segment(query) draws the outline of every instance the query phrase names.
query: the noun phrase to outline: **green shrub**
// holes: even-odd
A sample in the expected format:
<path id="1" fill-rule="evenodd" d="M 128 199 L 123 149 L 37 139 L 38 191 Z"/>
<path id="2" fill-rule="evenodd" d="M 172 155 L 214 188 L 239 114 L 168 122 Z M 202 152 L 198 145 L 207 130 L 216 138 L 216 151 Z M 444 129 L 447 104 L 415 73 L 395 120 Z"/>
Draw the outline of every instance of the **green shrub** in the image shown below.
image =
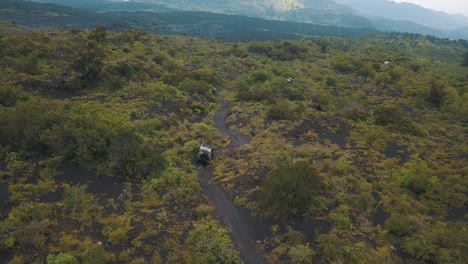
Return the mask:
<path id="1" fill-rule="evenodd" d="M 79 85 L 78 87 L 70 87 L 73 89 L 77 89 L 94 88 L 100 80 L 101 76 L 101 72 L 104 66 L 104 60 L 105 54 L 103 49 L 95 43 L 91 41 L 84 45 L 86 46 L 80 48 L 77 53 L 72 60 L 71 67 L 77 74 Z"/>
<path id="2" fill-rule="evenodd" d="M 122 131 L 121 134 L 111 139 L 110 145 L 108 148 L 108 153 L 109 167 L 115 174 L 123 176 L 130 179 L 140 179 L 148 177 L 158 177 L 162 171 L 166 168 L 166 162 L 161 149 L 159 146 L 152 142 L 145 142 L 141 136 L 137 135 L 135 131 Z"/>
<path id="3" fill-rule="evenodd" d="M 429 103 L 435 107 L 439 107 L 443 104 L 445 97 L 447 93 L 447 89 L 445 85 L 441 82 L 440 81 L 432 80 L 430 84 L 428 97 L 427 99 Z"/>
<path id="4" fill-rule="evenodd" d="M 340 205 L 340 206 L 336 211 L 329 214 L 328 216 L 330 220 L 334 227 L 335 227 L 342 230 L 348 230 L 351 228 L 352 224 L 350 219 L 349 218 L 349 206 L 345 205 Z"/>
<path id="5" fill-rule="evenodd" d="M 48 255 L 47 258 L 47 264 L 78 264 L 78 262 L 75 257 L 66 253 L 60 253 L 57 255 Z"/>
<path id="6" fill-rule="evenodd" d="M 87 185 L 77 185 L 71 186 L 67 184 L 64 184 L 64 192 L 63 209 L 63 213 L 68 216 L 72 218 L 79 219 L 83 219 L 81 214 L 89 210 L 94 201 L 94 195 L 86 193 Z"/>
<path id="7" fill-rule="evenodd" d="M 270 107 L 268 111 L 267 112 L 267 116 L 269 119 L 278 120 L 292 120 L 296 119 L 301 115 L 302 109 L 296 104 L 290 101 L 286 100 L 280 100 Z"/>
<path id="8" fill-rule="evenodd" d="M 17 245 L 28 246 L 32 246 L 38 249 L 43 247 L 47 236 L 50 233 L 54 223 L 51 219 L 52 215 L 52 205 L 41 203 L 22 203 L 12 209 L 5 220 L 0 223 L 0 248 L 7 249 Z"/>
<path id="9" fill-rule="evenodd" d="M 413 222 L 409 220 L 407 216 L 401 214 L 396 212 L 395 212 L 391 214 L 390 218 L 386 221 L 384 226 L 387 231 L 391 234 L 395 235 L 399 237 L 403 237 L 410 236 L 414 233 L 416 229 Z"/>
<path id="10" fill-rule="evenodd" d="M 314 250 L 310 248 L 311 247 L 307 244 L 308 245 L 300 245 L 294 246 L 289 249 L 288 254 L 294 264 L 312 264 L 313 257 L 315 254 Z"/>
<path id="11" fill-rule="evenodd" d="M 36 99 L 17 103 L 14 108 L 8 108 L 0 110 L 0 123 L 2 124 L 0 127 L 0 146 L 9 147 L 14 151 L 21 150 L 42 149 L 44 148 L 39 139 L 39 135 L 55 124 L 57 124 L 62 117 L 62 113 L 56 109 L 58 106 L 46 100 Z"/>
<path id="12" fill-rule="evenodd" d="M 375 124 L 380 125 L 386 126 L 391 129 L 407 134 L 423 137 L 427 136 L 427 133 L 418 126 L 415 122 L 411 120 L 410 116 L 398 106 L 391 104 L 383 104 L 378 106 L 374 110 L 374 114 Z"/>
<path id="13" fill-rule="evenodd" d="M 261 54 L 264 55 L 268 55 L 271 51 L 272 50 L 271 46 L 267 46 L 269 45 L 265 43 L 252 43 L 248 48 L 248 52 L 253 53 Z"/>
<path id="14" fill-rule="evenodd" d="M 232 243 L 230 237 L 228 229 L 221 227 L 215 220 L 201 220 L 193 223 L 194 229 L 190 231 L 187 239 L 185 243 L 189 250 L 188 263 L 242 263 L 239 254 Z"/>
<path id="15" fill-rule="evenodd" d="M 107 237 L 108 242 L 114 246 L 119 245 L 128 240 L 128 233 L 132 228 L 131 223 L 132 217 L 128 215 L 111 215 L 101 221 L 104 226 L 103 231 L 103 235 Z"/>
<path id="16" fill-rule="evenodd" d="M 434 172 L 431 168 L 429 168 L 426 162 L 420 159 L 416 159 L 404 164 L 401 174 L 400 181 L 403 186 L 411 191 L 416 195 L 420 195 L 425 193 L 431 189 L 439 183 L 439 181 Z"/>
<path id="17" fill-rule="evenodd" d="M 268 72 L 264 70 L 260 70 L 253 72 L 250 77 L 250 79 L 249 79 L 252 84 L 257 83 L 263 83 L 272 79 L 272 75 Z"/>
<path id="18" fill-rule="evenodd" d="M 237 99 L 243 101 L 254 101 L 258 102 L 267 101 L 269 100 L 273 102 L 274 94 L 272 87 L 268 84 L 257 84 L 251 85 L 247 83 L 243 83 L 245 84 L 237 84 L 238 89 L 237 94 Z"/>
<path id="19" fill-rule="evenodd" d="M 285 218 L 306 213 L 310 206 L 318 205 L 320 199 L 318 195 L 324 185 L 321 177 L 318 173 L 316 169 L 305 162 L 301 161 L 294 163 L 290 162 L 283 164 L 277 164 L 266 178 L 263 184 L 260 194 L 260 201 L 266 208 L 266 213 L 277 218 Z"/>
<path id="20" fill-rule="evenodd" d="M 1 85 L 0 86 L 0 105 L 7 107 L 10 107 L 15 105 L 18 99 L 18 97 L 17 92 L 13 89 L 9 87 Z"/>
<path id="21" fill-rule="evenodd" d="M 197 94 L 198 95 L 202 96 L 207 95 L 210 91 L 211 89 L 210 85 L 206 82 L 202 80 L 195 80 L 187 78 L 186 77 L 179 85 L 179 89 L 186 92 L 191 95 Z"/>

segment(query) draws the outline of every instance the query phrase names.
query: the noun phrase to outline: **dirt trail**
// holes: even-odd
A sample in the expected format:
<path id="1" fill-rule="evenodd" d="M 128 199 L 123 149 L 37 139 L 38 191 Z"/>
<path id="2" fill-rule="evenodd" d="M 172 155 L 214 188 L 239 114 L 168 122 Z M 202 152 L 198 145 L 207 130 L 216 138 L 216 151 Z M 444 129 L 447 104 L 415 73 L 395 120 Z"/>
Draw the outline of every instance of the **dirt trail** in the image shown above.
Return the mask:
<path id="1" fill-rule="evenodd" d="M 268 229 L 269 224 L 260 218 L 251 216 L 249 210 L 235 205 L 233 200 L 224 190 L 211 180 L 212 170 L 208 167 L 200 167 L 199 174 L 200 182 L 205 193 L 214 205 L 217 213 L 226 225 L 232 229 L 232 235 L 240 250 L 241 256 L 243 261 L 248 264 L 259 264 L 266 263 L 265 259 L 258 253 L 257 248 L 260 244 L 256 241 L 261 241 L 267 237 L 270 232 Z M 250 138 L 236 131 L 231 130 L 225 126 L 224 122 L 230 110 L 230 102 L 222 99 L 221 104 L 221 109 L 216 113 L 214 118 L 215 126 L 220 132 L 229 136 L 232 142 L 232 147 L 237 148 L 250 142 Z"/>
<path id="2" fill-rule="evenodd" d="M 220 132 L 225 134 L 229 136 L 231 140 L 232 147 L 237 148 L 249 143 L 250 142 L 250 138 L 249 137 L 244 135 L 237 131 L 234 131 L 225 126 L 225 120 L 230 112 L 231 104 L 230 102 L 225 100 L 221 100 L 221 109 L 216 112 L 214 118 L 214 124 L 215 126 Z"/>

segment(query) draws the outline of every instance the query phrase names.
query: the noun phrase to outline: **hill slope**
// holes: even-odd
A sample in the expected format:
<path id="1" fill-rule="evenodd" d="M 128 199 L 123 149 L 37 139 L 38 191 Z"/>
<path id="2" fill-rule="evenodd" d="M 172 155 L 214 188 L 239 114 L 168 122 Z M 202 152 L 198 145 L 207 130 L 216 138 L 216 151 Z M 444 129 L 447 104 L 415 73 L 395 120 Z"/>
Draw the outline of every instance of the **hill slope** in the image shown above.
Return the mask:
<path id="1" fill-rule="evenodd" d="M 240 0 L 218 1 L 207 1 L 203 0 L 189 1 L 178 0 L 174 1 L 156 1 L 151 0 L 127 1 L 118 1 L 100 0 L 94 1 L 54 0 L 38 0 L 35 2 L 50 2 L 67 5 L 89 11 L 107 12 L 112 11 L 149 11 L 164 12 L 172 10 L 187 11 L 199 11 L 226 14 L 242 15 L 267 19 L 310 23 L 314 24 L 340 26 L 354 28 L 375 28 L 379 30 L 425 34 L 430 34 L 438 37 L 458 39 L 468 39 L 468 34 L 462 29 L 468 25 L 468 18 L 458 15 L 450 15 L 411 4 L 404 3 L 400 4 L 386 0 L 373 1 L 365 0 L 352 1 L 348 0 L 282 0 L 268 1 L 264 0 L 248 1 Z"/>
<path id="2" fill-rule="evenodd" d="M 3 20 L 12 21 L 18 24 L 38 28 L 93 28 L 97 25 L 103 25 L 112 30 L 131 28 L 141 29 L 149 32 L 169 34 L 183 34 L 235 41 L 266 40 L 287 38 L 292 39 L 326 36 L 361 36 L 379 33 L 375 30 L 369 29 L 358 29 L 330 26 L 324 26 L 309 24 L 266 20 L 241 16 L 226 15 L 203 12 L 163 12 L 159 13 L 138 11 L 134 12 L 123 11 L 117 12 L 96 13 L 54 4 L 44 4 L 22 1 L 1 0 L 0 5 L 0 16 Z"/>
<path id="3" fill-rule="evenodd" d="M 183 36 L 155 35 L 133 29 L 111 33 L 101 26 L 91 30 L 30 30 L 8 23 L 0 23 L 0 190 L 0 262 L 27 263 L 63 262 L 72 263 L 242 263 L 240 248 L 257 260 L 261 254 L 273 263 L 347 262 L 380 263 L 462 263 L 467 257 L 467 147 L 466 142 L 468 115 L 468 43 L 407 34 L 353 38 L 331 38 L 233 43 Z M 217 154 L 206 168 L 194 163 L 198 147 L 202 141 L 213 143 Z M 234 230 L 224 224 L 247 227 Z"/>

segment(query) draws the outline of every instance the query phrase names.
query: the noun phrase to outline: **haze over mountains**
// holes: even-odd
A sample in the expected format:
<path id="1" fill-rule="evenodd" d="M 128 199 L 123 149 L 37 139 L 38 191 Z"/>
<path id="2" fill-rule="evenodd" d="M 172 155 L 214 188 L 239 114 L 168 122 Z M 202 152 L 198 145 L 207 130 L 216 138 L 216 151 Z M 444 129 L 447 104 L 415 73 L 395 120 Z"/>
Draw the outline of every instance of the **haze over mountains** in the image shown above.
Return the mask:
<path id="1" fill-rule="evenodd" d="M 468 27 L 468 18 L 460 14 L 448 14 L 444 12 L 429 9 L 410 3 L 398 3 L 386 0 L 334 0 L 337 2 L 348 6 L 362 14 L 375 17 L 379 17 L 399 21 L 404 20 L 413 22 L 425 26 L 443 30 L 451 30 L 464 27 Z"/>
<path id="2" fill-rule="evenodd" d="M 468 39 L 468 18 L 458 14 L 454 15 L 428 9 L 417 5 L 406 3 L 398 3 L 387 0 L 220 0 L 216 1 L 210 0 L 106 0 L 36 0 L 35 2 L 60 4 L 84 10 L 104 13 L 118 11 L 146 11 L 159 12 L 182 11 L 201 11 L 221 14 L 240 15 L 265 19 L 336 26 L 350 28 L 366 28 L 384 31 L 409 32 L 446 38 L 459 39 Z M 4 2 L 8 0 L 0 0 Z"/>

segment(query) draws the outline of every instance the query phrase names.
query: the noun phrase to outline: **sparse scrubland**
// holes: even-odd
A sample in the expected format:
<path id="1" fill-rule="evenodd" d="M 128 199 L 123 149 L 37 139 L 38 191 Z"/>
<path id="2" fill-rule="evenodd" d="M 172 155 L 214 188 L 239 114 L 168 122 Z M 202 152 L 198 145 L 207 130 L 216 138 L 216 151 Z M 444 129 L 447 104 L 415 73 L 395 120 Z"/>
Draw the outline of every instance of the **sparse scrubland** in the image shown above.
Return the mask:
<path id="1" fill-rule="evenodd" d="M 110 32 L 99 26 L 94 30 L 30 30 L 3 22 L 0 30 L 0 261 L 23 263 L 241 263 L 238 248 L 203 192 L 197 177 L 196 150 L 203 140 L 216 145 L 216 157 L 210 164 L 213 180 L 234 198 L 235 203 L 268 220 L 271 236 L 259 242 L 260 251 L 270 263 L 463 263 L 468 257 L 467 194 L 468 43 L 409 34 L 392 34 L 359 38 L 337 38 L 235 43 L 181 36 L 154 35 L 135 30 Z M 251 138 L 250 142 L 238 148 L 232 147 L 229 137 L 215 129 L 213 119 L 221 98 L 231 101 L 232 107 L 226 121 L 227 125 Z M 213 86 L 218 88 L 218 95 L 211 92 Z"/>

